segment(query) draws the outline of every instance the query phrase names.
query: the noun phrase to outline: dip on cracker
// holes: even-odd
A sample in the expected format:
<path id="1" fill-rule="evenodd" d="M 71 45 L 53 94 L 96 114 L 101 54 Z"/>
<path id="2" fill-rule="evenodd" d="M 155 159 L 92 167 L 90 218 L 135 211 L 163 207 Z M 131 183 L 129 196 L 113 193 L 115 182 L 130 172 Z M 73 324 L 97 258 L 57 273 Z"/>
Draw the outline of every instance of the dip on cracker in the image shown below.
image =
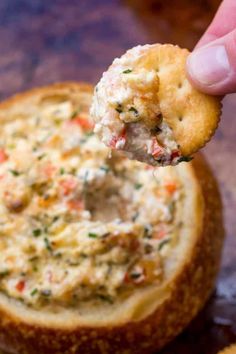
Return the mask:
<path id="1" fill-rule="evenodd" d="M 95 89 L 91 110 L 91 114 L 95 122 L 95 131 L 106 145 L 113 149 L 124 151 L 129 158 L 138 160 L 154 166 L 175 165 L 182 161 L 189 161 L 193 153 L 200 149 L 210 139 L 218 125 L 221 109 L 220 98 L 207 95 L 200 92 L 193 88 L 186 76 L 185 65 L 189 51 L 170 44 L 155 44 L 134 47 L 126 52 L 123 56 L 115 59 L 110 67 L 103 75 Z"/>

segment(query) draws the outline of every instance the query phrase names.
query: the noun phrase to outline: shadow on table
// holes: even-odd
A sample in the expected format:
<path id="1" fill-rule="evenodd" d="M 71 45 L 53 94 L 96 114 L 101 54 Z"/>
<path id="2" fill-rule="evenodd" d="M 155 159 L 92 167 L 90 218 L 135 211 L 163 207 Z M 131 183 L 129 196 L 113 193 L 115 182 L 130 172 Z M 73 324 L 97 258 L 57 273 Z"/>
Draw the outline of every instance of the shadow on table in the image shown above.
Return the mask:
<path id="1" fill-rule="evenodd" d="M 230 300 L 220 296 L 215 293 L 208 302 L 205 307 L 195 319 L 191 323 L 184 332 L 180 335 L 163 350 L 160 354 L 175 354 L 179 353 L 184 354 L 216 354 L 225 347 L 236 342 L 236 324 L 235 320 L 236 316 L 236 299 L 232 299 Z"/>

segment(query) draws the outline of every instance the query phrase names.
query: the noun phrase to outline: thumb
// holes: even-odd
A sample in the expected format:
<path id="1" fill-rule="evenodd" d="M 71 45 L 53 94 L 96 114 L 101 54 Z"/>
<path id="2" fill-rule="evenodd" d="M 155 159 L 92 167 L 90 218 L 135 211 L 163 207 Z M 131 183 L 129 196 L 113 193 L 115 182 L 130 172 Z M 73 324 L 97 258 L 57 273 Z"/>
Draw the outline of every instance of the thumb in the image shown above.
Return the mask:
<path id="1" fill-rule="evenodd" d="M 209 94 L 218 95 L 224 95 L 230 93 L 236 92 L 236 29 L 226 35 L 213 41 L 202 47 L 195 49 L 189 56 L 187 60 L 187 74 L 192 84 L 201 91 Z"/>

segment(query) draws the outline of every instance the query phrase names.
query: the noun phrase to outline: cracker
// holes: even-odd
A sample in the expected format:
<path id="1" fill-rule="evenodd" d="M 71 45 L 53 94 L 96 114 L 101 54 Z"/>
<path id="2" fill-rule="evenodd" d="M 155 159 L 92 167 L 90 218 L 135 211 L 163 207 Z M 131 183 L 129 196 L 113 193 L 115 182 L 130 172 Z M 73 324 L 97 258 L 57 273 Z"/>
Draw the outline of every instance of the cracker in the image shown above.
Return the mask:
<path id="1" fill-rule="evenodd" d="M 156 166 L 174 165 L 181 161 L 185 161 L 195 152 L 205 145 L 217 128 L 221 112 L 221 97 L 214 97 L 197 91 L 187 79 L 185 68 L 189 51 L 170 44 L 155 44 L 134 47 L 119 58 L 114 60 L 108 71 L 104 73 L 95 90 L 91 113 L 96 125 L 95 130 L 107 146 L 127 152 L 129 157 Z"/>
<path id="2" fill-rule="evenodd" d="M 191 155 L 205 145 L 210 139 L 217 128 L 221 112 L 221 98 L 215 97 L 197 91 L 190 83 L 187 78 L 185 68 L 186 60 L 189 54 L 188 49 L 181 49 L 180 47 L 168 44 L 162 45 L 158 44 L 150 47 L 150 55 L 153 59 L 153 64 L 158 72 L 160 83 L 158 95 L 160 108 L 165 121 L 172 128 L 175 139 L 180 148 L 181 153 L 185 156 Z"/>

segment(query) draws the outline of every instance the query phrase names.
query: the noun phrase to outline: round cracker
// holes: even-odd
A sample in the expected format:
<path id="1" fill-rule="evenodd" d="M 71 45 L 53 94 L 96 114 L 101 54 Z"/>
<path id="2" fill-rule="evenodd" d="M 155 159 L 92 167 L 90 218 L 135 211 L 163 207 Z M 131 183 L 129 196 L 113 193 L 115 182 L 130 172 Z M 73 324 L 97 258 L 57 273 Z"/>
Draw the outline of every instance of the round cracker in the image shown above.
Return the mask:
<path id="1" fill-rule="evenodd" d="M 190 83 L 187 78 L 185 68 L 186 64 L 186 60 L 189 54 L 188 50 L 169 44 L 162 45 L 158 44 L 150 46 L 150 54 L 153 58 L 153 63 L 158 73 L 160 83 L 158 95 L 159 99 L 160 109 L 164 118 L 168 125 L 172 128 L 175 139 L 180 148 L 181 153 L 185 156 L 191 155 L 205 145 L 207 141 L 211 138 L 217 128 L 221 112 L 221 98 L 208 95 L 197 91 Z"/>

